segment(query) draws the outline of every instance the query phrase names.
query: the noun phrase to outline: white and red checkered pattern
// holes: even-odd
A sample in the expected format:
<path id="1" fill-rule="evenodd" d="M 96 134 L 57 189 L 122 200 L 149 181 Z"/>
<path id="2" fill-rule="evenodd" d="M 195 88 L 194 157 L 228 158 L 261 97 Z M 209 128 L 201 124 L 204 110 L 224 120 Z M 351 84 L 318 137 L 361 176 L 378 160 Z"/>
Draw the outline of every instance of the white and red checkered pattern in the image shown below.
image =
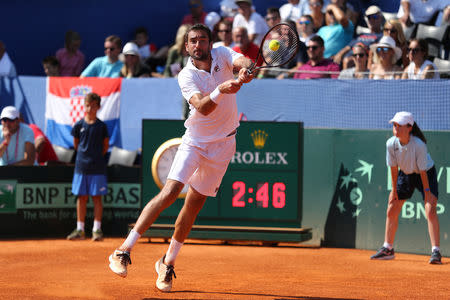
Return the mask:
<path id="1" fill-rule="evenodd" d="M 70 105 L 71 109 L 70 112 L 70 116 L 72 120 L 72 126 L 79 120 L 83 118 L 85 116 L 84 107 L 84 98 L 80 97 L 72 97 L 74 98 L 70 98 Z"/>

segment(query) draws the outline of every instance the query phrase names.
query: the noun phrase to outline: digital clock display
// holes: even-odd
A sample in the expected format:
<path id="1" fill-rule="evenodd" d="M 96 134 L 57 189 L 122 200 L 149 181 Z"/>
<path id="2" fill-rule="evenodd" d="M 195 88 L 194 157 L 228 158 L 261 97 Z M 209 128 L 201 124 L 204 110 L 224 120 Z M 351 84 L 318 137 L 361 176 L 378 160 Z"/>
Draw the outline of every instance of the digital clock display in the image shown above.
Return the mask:
<path id="1" fill-rule="evenodd" d="M 232 201 L 232 207 L 244 207 L 248 204 L 258 208 L 268 208 L 270 203 L 271 207 L 276 208 L 281 208 L 285 207 L 286 201 L 286 185 L 282 182 L 276 182 L 270 185 L 268 182 L 256 184 L 256 189 L 249 187 L 248 190 L 245 182 L 241 181 L 235 181 L 232 185 L 233 194 Z"/>

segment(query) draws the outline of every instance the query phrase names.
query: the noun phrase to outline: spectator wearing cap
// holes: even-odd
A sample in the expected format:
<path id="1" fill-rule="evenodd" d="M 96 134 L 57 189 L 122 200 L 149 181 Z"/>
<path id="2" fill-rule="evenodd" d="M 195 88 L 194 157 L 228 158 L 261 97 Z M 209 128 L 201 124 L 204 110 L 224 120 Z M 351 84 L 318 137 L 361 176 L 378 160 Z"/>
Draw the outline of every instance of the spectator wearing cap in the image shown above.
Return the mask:
<path id="1" fill-rule="evenodd" d="M 119 56 L 120 60 L 124 63 L 122 68 L 120 71 L 120 77 L 129 78 L 142 78 L 151 77 L 152 75 L 150 68 L 143 63 L 142 62 L 139 53 L 139 49 L 137 45 L 132 42 L 128 42 L 124 47 L 122 52 Z"/>
<path id="2" fill-rule="evenodd" d="M 110 77 L 114 78 L 120 76 L 120 71 L 123 65 L 123 64 L 119 59 L 119 55 L 122 49 L 122 44 L 121 40 L 118 36 L 113 35 L 106 37 L 104 44 L 105 56 L 95 58 L 82 73 L 80 77 Z"/>
<path id="3" fill-rule="evenodd" d="M 9 77 L 13 77 L 17 76 L 17 73 L 15 67 L 8 54 L 6 50 L 5 44 L 1 41 L 0 42 L 0 77 L 5 76 Z"/>
<path id="4" fill-rule="evenodd" d="M 401 79 L 402 70 L 399 66 L 395 64 L 397 60 L 401 58 L 401 49 L 397 47 L 394 40 L 389 36 L 383 36 L 378 43 L 374 44 L 370 47 L 372 52 L 374 53 L 374 64 L 371 66 L 369 78 L 372 79 Z"/>
<path id="5" fill-rule="evenodd" d="M 254 43 L 259 46 L 264 36 L 269 29 L 263 17 L 252 9 L 252 0 L 234 0 L 238 7 L 238 13 L 235 17 L 233 21 L 233 28 L 242 27 L 246 27 L 247 31 L 250 41 Z"/>
<path id="6" fill-rule="evenodd" d="M 351 68 L 343 69 L 339 75 L 338 79 L 364 79 L 369 78 L 369 70 L 367 66 L 368 54 L 368 49 L 363 43 L 359 43 L 352 47 L 352 55 L 354 62 L 355 66 Z"/>
<path id="7" fill-rule="evenodd" d="M 323 39 L 325 44 L 325 48 L 324 57 L 329 58 L 334 56 L 352 40 L 354 26 L 351 20 L 349 20 L 342 9 L 338 6 L 334 4 L 329 4 L 326 9 L 326 13 L 325 17 L 327 26 L 323 26 L 317 33 Z"/>
<path id="8" fill-rule="evenodd" d="M 343 69 L 353 66 L 355 62 L 352 55 L 352 49 L 356 44 L 361 43 L 368 47 L 374 43 L 378 42 L 381 37 L 383 36 L 382 27 L 384 19 L 381 10 L 378 6 L 373 5 L 368 8 L 365 12 L 365 18 L 369 28 L 371 32 L 360 34 L 347 45 L 343 48 L 334 56 L 333 60 L 338 64 L 342 63 Z"/>
<path id="9" fill-rule="evenodd" d="M 331 78 L 337 78 L 340 70 L 339 66 L 330 59 L 324 58 L 324 51 L 325 51 L 323 39 L 318 35 L 313 37 L 308 41 L 307 48 L 307 53 L 309 60 L 298 68 L 298 72 L 294 75 L 294 79 L 308 79 Z"/>
<path id="10" fill-rule="evenodd" d="M 34 135 L 32 129 L 28 126 L 20 121 L 20 113 L 14 106 L 4 107 L 0 115 L 1 124 L 0 127 L 0 166 L 13 165 L 26 165 L 30 166 L 34 164 L 35 156 Z"/>
<path id="11" fill-rule="evenodd" d="M 185 24 L 192 25 L 199 23 L 204 24 L 205 24 L 205 19 L 207 15 L 207 14 L 203 9 L 203 4 L 201 0 L 189 0 L 188 7 L 189 5 L 190 14 L 184 16 L 182 20 L 181 25 Z"/>
<path id="12" fill-rule="evenodd" d="M 78 32 L 68 30 L 65 35 L 65 39 L 64 48 L 59 49 L 56 53 L 56 57 L 60 63 L 59 72 L 61 76 L 80 76 L 81 73 L 85 65 L 85 57 L 83 53 L 79 49 L 81 45 L 81 37 Z"/>
<path id="13" fill-rule="evenodd" d="M 427 60 L 428 54 L 428 42 L 423 39 L 413 39 L 409 41 L 408 53 L 410 64 L 405 69 L 401 79 L 440 79 L 439 73 L 436 66 L 431 61 Z"/>
<path id="14" fill-rule="evenodd" d="M 443 14 L 442 20 L 450 20 L 450 1 L 446 0 L 401 0 L 399 10 L 397 16 L 405 28 L 413 24 L 420 23 L 431 25 L 433 25 L 434 18 L 441 10 Z"/>

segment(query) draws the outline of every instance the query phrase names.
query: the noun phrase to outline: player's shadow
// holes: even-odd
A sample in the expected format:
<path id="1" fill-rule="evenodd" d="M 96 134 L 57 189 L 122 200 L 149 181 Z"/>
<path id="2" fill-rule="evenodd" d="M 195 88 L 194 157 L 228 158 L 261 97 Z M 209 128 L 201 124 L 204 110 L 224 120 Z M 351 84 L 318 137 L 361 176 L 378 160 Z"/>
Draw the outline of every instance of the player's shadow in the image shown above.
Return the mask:
<path id="1" fill-rule="evenodd" d="M 273 297 L 274 300 L 294 300 L 298 299 L 311 300 L 358 300 L 361 298 L 335 298 L 325 297 L 303 296 L 295 296 L 279 295 L 259 293 L 252 293 L 230 292 L 216 292 L 188 290 L 183 290 L 179 291 L 172 291 L 171 294 L 184 293 L 203 294 L 211 294 L 229 296 L 237 296 L 260 297 Z M 149 298 L 143 298 L 143 300 L 151 300 L 168 299 L 166 298 L 151 297 Z M 186 300 L 195 299 L 203 299 L 201 298 L 182 298 Z M 205 300 L 209 300 L 212 298 L 209 298 L 205 295 Z"/>
<path id="2" fill-rule="evenodd" d="M 321 246 L 332 247 L 355 248 L 356 232 L 356 223 L 358 211 L 358 207 L 351 202 L 351 193 L 353 189 L 357 187 L 357 182 L 351 175 L 351 173 L 341 163 L 338 179 L 336 183 L 335 191 L 331 202 L 325 226 L 324 238 L 321 243 Z"/>

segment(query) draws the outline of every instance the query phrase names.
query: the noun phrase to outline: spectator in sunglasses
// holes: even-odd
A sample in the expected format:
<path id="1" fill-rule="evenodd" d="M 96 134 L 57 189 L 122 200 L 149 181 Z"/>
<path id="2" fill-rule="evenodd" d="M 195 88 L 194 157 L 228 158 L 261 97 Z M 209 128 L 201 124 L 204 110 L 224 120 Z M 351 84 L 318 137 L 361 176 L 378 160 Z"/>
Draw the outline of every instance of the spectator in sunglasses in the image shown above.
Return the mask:
<path id="1" fill-rule="evenodd" d="M 113 35 L 106 37 L 104 44 L 105 56 L 95 58 L 82 73 L 80 77 L 111 77 L 111 78 L 120 76 L 120 71 L 123 66 L 123 62 L 119 61 L 119 55 L 122 49 L 122 44 L 121 40 L 118 36 Z"/>
<path id="2" fill-rule="evenodd" d="M 362 43 L 357 43 L 352 49 L 352 57 L 354 61 L 354 67 L 345 69 L 340 72 L 338 79 L 364 79 L 369 77 L 369 69 L 367 68 L 368 52 L 368 48 Z"/>
<path id="3" fill-rule="evenodd" d="M 426 40 L 422 39 L 413 39 L 409 42 L 408 53 L 410 64 L 405 69 L 401 79 L 439 79 L 440 77 L 436 67 L 431 61 L 427 60 L 428 52 L 428 44 Z"/>
<path id="4" fill-rule="evenodd" d="M 365 12 L 365 18 L 370 30 L 370 33 L 364 33 L 360 34 L 347 45 L 338 52 L 333 58 L 334 62 L 338 64 L 342 64 L 342 68 L 346 69 L 355 65 L 355 63 L 352 54 L 353 54 L 352 49 L 356 44 L 361 43 L 368 47 L 374 43 L 378 42 L 383 35 L 382 28 L 382 24 L 384 20 L 381 10 L 378 6 L 370 6 Z"/>
<path id="5" fill-rule="evenodd" d="M 389 36 L 393 38 L 395 42 L 397 47 L 399 47 L 402 51 L 402 57 L 395 63 L 399 66 L 403 68 L 409 64 L 409 60 L 407 54 L 407 49 L 408 45 L 403 29 L 403 27 L 399 20 L 393 19 L 387 21 L 384 25 L 383 30 L 383 36 Z M 371 58 L 373 56 L 371 52 L 369 63 L 370 65 L 372 62 Z"/>
<path id="6" fill-rule="evenodd" d="M 309 0 L 309 8 L 311 13 L 310 14 L 313 20 L 314 32 L 317 32 L 321 27 L 326 25 L 324 12 L 322 11 L 323 5 L 324 4 L 323 0 Z"/>
<path id="7" fill-rule="evenodd" d="M 401 58 L 401 50 L 396 45 L 394 40 L 389 36 L 383 36 L 378 43 L 374 44 L 370 47 L 372 52 L 374 53 L 374 64 L 371 66 L 369 78 L 374 79 L 397 79 L 401 78 L 402 69 L 395 64 L 397 60 Z"/>
<path id="8" fill-rule="evenodd" d="M 297 30 L 299 34 L 299 37 L 302 42 L 306 44 L 312 37 L 316 35 L 316 33 L 314 33 L 314 26 L 313 19 L 311 15 L 303 15 L 297 20 L 296 25 Z"/>
<path id="9" fill-rule="evenodd" d="M 213 48 L 216 48 L 220 46 L 223 46 L 231 48 L 235 46 L 234 45 L 232 38 L 232 22 L 227 19 L 220 20 L 217 26 L 217 36 L 219 40 L 218 42 L 213 43 Z"/>
<path id="10" fill-rule="evenodd" d="M 267 24 L 269 28 L 271 28 L 281 22 L 281 18 L 279 9 L 275 7 L 270 7 L 267 9 L 267 13 L 265 19 Z"/>
<path id="11" fill-rule="evenodd" d="M 331 78 L 337 78 L 340 70 L 338 65 L 334 63 L 331 59 L 326 59 L 323 55 L 325 50 L 324 43 L 323 39 L 317 35 L 310 39 L 307 45 L 307 53 L 309 61 L 301 66 L 296 70 L 300 72 L 298 72 L 294 75 L 294 79 L 308 79 Z"/>
<path id="12" fill-rule="evenodd" d="M 35 154 L 34 135 L 32 129 L 28 126 L 20 121 L 20 113 L 14 106 L 8 106 L 3 108 L 0 117 L 1 121 L 0 130 L 0 166 L 13 165 L 20 165 L 33 166 L 35 159 Z"/>
<path id="13" fill-rule="evenodd" d="M 351 20 L 347 17 L 342 9 L 338 6 L 334 4 L 331 4 L 327 6 L 325 18 L 326 17 L 327 26 L 321 27 L 317 34 L 322 37 L 325 43 L 325 48 L 324 57 L 327 58 L 333 57 L 335 55 L 351 41 L 353 36 L 354 26 Z"/>

